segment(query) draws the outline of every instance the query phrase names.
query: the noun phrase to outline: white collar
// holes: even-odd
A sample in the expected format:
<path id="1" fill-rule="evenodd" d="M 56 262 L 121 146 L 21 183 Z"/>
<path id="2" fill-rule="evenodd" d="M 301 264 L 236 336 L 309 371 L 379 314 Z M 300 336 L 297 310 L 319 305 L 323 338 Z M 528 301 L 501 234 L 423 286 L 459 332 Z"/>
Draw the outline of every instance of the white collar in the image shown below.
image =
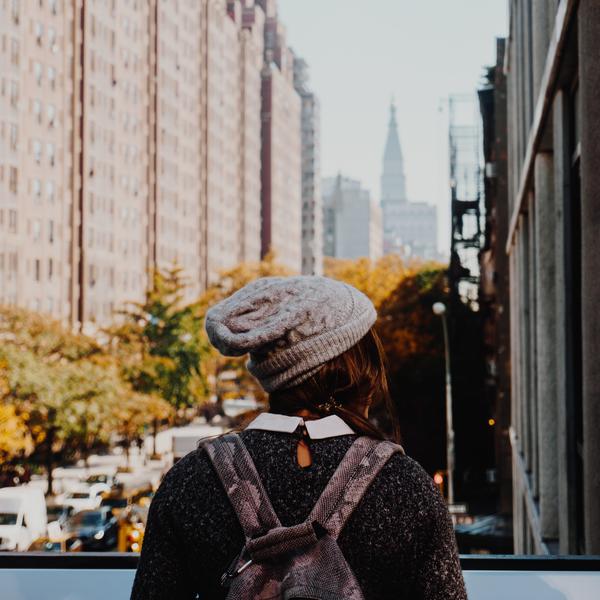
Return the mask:
<path id="1" fill-rule="evenodd" d="M 310 438 L 313 439 L 322 439 L 345 435 L 351 435 L 355 433 L 338 415 L 331 415 L 323 418 L 312 420 L 305 420 L 298 416 L 292 416 L 270 413 L 262 413 L 249 424 L 245 429 L 252 429 L 291 433 L 295 431 L 299 425 L 304 425 Z"/>

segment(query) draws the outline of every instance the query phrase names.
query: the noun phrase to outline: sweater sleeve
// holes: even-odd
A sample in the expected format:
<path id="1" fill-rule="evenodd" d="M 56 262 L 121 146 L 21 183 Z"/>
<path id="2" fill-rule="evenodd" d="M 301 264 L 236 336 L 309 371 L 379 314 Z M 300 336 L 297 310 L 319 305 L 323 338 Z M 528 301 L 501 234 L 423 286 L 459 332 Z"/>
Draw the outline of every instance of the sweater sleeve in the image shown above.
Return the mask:
<path id="1" fill-rule="evenodd" d="M 427 494 L 431 500 L 427 503 L 428 507 L 423 517 L 421 534 L 417 549 L 416 563 L 417 567 L 416 584 L 423 600 L 468 600 L 461 568 L 454 530 L 446 504 L 431 480 L 427 477 Z"/>
<path id="2" fill-rule="evenodd" d="M 184 554 L 181 541 L 171 517 L 171 500 L 176 493 L 174 468 L 166 476 L 152 501 L 149 512 L 140 559 L 131 594 L 131 600 L 147 600 L 190 599 L 195 597 L 189 578 L 186 572 Z"/>

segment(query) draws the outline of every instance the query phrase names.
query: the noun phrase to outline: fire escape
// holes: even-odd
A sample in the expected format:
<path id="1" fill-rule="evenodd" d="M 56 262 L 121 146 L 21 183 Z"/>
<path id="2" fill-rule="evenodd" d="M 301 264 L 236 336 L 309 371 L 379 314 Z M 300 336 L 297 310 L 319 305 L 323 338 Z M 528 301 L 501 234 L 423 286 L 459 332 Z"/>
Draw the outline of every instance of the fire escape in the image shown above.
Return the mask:
<path id="1" fill-rule="evenodd" d="M 475 95 L 454 95 L 449 98 L 449 141 L 451 204 L 451 251 L 449 275 L 452 301 L 461 301 L 476 310 L 478 306 L 478 291 L 480 274 L 479 265 L 479 254 L 484 242 L 484 235 L 482 219 L 482 205 L 481 135 Z"/>

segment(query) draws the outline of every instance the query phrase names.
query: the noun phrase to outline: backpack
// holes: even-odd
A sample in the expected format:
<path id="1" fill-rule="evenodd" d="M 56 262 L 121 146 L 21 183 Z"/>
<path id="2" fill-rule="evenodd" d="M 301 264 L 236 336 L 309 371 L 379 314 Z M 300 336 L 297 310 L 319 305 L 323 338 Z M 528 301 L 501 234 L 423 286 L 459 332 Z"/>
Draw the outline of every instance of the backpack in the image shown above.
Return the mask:
<path id="1" fill-rule="evenodd" d="M 273 508 L 250 456 L 238 434 L 229 434 L 209 441 L 205 447 L 238 518 L 245 537 L 245 545 L 222 577 L 221 584 L 229 589 L 227 600 L 283 600 L 302 599 L 325 600 L 364 600 L 360 585 L 338 546 L 337 540 L 346 522 L 370 485 L 393 453 L 403 451 L 401 447 L 390 442 L 361 437 L 356 439 L 340 463 L 305 522 L 289 527 L 282 526 Z"/>

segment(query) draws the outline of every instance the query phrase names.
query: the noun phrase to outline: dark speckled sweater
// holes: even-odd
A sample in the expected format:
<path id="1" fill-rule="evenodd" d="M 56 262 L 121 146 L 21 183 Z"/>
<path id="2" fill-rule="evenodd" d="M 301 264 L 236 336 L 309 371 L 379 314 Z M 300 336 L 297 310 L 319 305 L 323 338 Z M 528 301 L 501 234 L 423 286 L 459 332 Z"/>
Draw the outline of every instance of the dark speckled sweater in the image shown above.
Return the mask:
<path id="1" fill-rule="evenodd" d="M 466 596 L 453 530 L 445 504 L 428 475 L 415 461 L 401 454 L 394 454 L 379 474 L 348 521 L 339 538 L 339 546 L 361 585 L 366 600 L 465 600 Z M 235 514 L 205 451 L 200 448 L 180 460 L 166 475 L 151 505 L 144 543 L 132 593 L 132 599 L 219 599 L 227 597 L 219 582 L 222 574 L 241 550 L 245 540 Z M 296 446 L 301 434 L 253 430 L 240 433 L 283 526 L 297 524 L 305 520 L 334 471 L 356 436 L 349 435 L 311 441 L 312 466 L 300 469 L 296 461 Z"/>

